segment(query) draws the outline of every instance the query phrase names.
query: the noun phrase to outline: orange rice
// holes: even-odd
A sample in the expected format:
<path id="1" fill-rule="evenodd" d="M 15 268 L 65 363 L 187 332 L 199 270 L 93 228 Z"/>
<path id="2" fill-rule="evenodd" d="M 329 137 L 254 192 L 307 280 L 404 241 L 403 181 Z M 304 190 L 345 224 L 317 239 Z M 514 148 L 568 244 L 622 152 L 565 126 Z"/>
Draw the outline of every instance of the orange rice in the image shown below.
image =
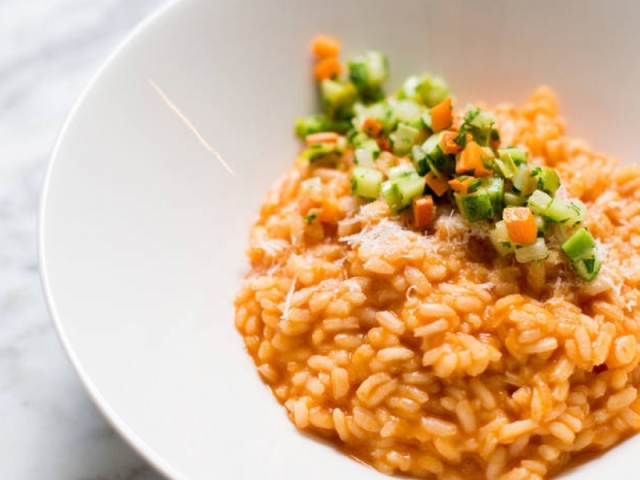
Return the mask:
<path id="1" fill-rule="evenodd" d="M 262 377 L 297 427 L 330 439 L 350 454 L 389 474 L 402 473 L 421 478 L 529 480 L 547 478 L 579 453 L 605 450 L 640 428 L 639 370 L 640 200 L 640 166 L 619 166 L 614 158 L 593 153 L 584 142 L 567 138 L 551 90 L 540 87 L 523 107 L 501 105 L 494 109 L 503 144 L 527 147 L 532 163 L 556 168 L 569 195 L 588 205 L 588 228 L 598 242 L 604 268 L 591 284 L 578 280 L 557 248 L 541 263 L 521 264 L 497 255 L 487 239 L 488 229 L 466 222 L 460 214 L 439 206 L 438 218 L 425 233 L 411 231 L 404 216 L 392 216 L 383 201 L 368 203 L 351 196 L 349 171 L 296 163 L 270 191 L 251 230 L 248 253 L 252 267 L 237 296 L 235 323 Z M 306 201 L 300 182 L 313 175 L 322 178 L 322 195 L 335 206 L 335 220 L 307 223 L 299 212 L 300 203 Z"/>

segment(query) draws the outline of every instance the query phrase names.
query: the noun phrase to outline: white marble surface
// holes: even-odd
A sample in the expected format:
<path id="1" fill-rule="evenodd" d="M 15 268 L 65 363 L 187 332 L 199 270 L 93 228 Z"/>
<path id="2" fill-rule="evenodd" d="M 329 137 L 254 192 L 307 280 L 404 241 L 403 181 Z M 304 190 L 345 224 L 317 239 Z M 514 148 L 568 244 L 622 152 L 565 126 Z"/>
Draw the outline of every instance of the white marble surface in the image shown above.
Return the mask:
<path id="1" fill-rule="evenodd" d="M 40 189 L 49 154 L 64 119 L 82 90 L 104 58 L 138 22 L 161 4 L 163 0 L 0 0 L 0 480 L 157 480 L 161 479 L 110 427 L 88 398 L 63 351 L 48 314 L 40 287 L 36 250 L 36 220 Z"/>

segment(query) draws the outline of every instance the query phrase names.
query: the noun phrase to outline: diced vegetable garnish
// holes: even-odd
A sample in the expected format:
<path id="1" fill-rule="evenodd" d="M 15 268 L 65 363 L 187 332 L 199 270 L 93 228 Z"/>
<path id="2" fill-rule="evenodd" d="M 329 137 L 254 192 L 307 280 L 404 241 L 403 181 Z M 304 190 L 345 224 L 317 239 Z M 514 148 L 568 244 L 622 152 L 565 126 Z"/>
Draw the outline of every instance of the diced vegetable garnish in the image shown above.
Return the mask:
<path id="1" fill-rule="evenodd" d="M 352 173 L 351 182 L 352 192 L 361 197 L 368 199 L 376 199 L 379 195 L 382 182 L 382 174 L 375 169 L 362 167 L 355 167 Z"/>
<path id="2" fill-rule="evenodd" d="M 534 243 L 537 237 L 537 226 L 531 209 L 527 207 L 510 207 L 503 210 L 503 218 L 510 238 L 516 243 L 524 245 Z"/>
<path id="3" fill-rule="evenodd" d="M 327 116 L 323 114 L 318 115 L 313 115 L 296 119 L 295 126 L 296 135 L 303 138 L 310 134 L 330 131 L 338 133 L 346 133 L 350 127 L 349 121 L 335 121 L 329 120 Z"/>
<path id="4" fill-rule="evenodd" d="M 425 181 L 428 187 L 439 197 L 440 197 L 449 190 L 450 186 L 449 185 L 446 177 L 442 176 L 438 177 L 430 170 L 425 176 Z"/>
<path id="5" fill-rule="evenodd" d="M 339 75 L 342 71 L 342 66 L 338 59 L 334 57 L 327 57 L 319 61 L 316 65 L 314 71 L 315 76 L 317 80 L 324 80 L 333 78 Z"/>
<path id="6" fill-rule="evenodd" d="M 453 194 L 459 209 L 467 220 L 471 222 L 474 222 L 491 218 L 494 214 L 490 196 L 485 189 L 479 189 L 473 193 L 465 194 L 458 192 Z"/>
<path id="7" fill-rule="evenodd" d="M 454 122 L 452 95 L 443 79 L 426 74 L 408 77 L 394 96 L 385 97 L 383 86 L 389 75 L 388 59 L 379 51 L 370 51 L 347 62 L 347 75 L 338 59 L 341 44 L 331 37 L 319 36 L 314 40 L 315 71 L 324 113 L 296 119 L 295 129 L 297 136 L 305 139 L 306 147 L 300 155 L 300 161 L 309 163 L 309 178 L 301 182 L 300 212 L 307 222 L 334 222 L 342 214 L 341 207 L 333 197 L 324 198 L 323 182 L 312 171 L 318 167 L 333 167 L 350 172 L 352 194 L 367 200 L 382 200 L 388 205 L 392 215 L 406 216 L 406 224 L 424 232 L 434 220 L 441 204 L 453 205 L 468 222 L 486 222 L 491 243 L 498 254 L 519 263 L 540 262 L 549 257 L 549 247 L 562 252 L 577 277 L 585 281 L 593 281 L 601 267 L 597 243 L 587 228 L 587 208 L 580 200 L 566 198 L 558 172 L 549 166 L 529 161 L 529 151 L 521 146 L 502 145 L 496 118 L 489 112 L 473 105 L 467 106 L 459 121 Z"/>
<path id="8" fill-rule="evenodd" d="M 340 42 L 334 38 L 326 35 L 319 35 L 314 39 L 312 47 L 314 55 L 319 58 L 337 57 L 340 52 Z"/>
<path id="9" fill-rule="evenodd" d="M 474 141 L 470 141 L 466 146 L 458 158 L 456 165 L 456 173 L 462 175 L 471 175 L 479 177 L 484 177 L 492 174 L 490 159 L 484 149 Z"/>
<path id="10" fill-rule="evenodd" d="M 435 207 L 433 198 L 429 195 L 418 197 L 414 197 L 412 201 L 412 208 L 414 223 L 414 227 L 418 229 L 422 229 L 429 225 L 434 218 L 435 214 Z"/>
<path id="11" fill-rule="evenodd" d="M 565 242 L 562 245 L 562 249 L 570 259 L 574 260 L 588 256 L 591 254 L 596 245 L 592 237 L 586 228 L 580 228 Z"/>
<path id="12" fill-rule="evenodd" d="M 376 100 L 384 96 L 381 89 L 388 76 L 388 62 L 386 57 L 383 53 L 376 51 L 369 51 L 363 55 L 353 59 L 348 63 L 349 73 L 349 77 L 365 100 Z"/>
<path id="13" fill-rule="evenodd" d="M 372 151 L 368 149 L 364 148 L 360 148 L 355 151 L 355 164 L 361 167 L 372 168 L 374 167 L 374 156 Z"/>
<path id="14" fill-rule="evenodd" d="M 520 247 L 516 246 L 515 251 L 515 258 L 518 263 L 526 263 L 543 260 L 547 258 L 549 254 L 544 238 L 537 238 L 532 244 L 521 246 Z"/>
<path id="15" fill-rule="evenodd" d="M 451 126 L 453 118 L 452 113 L 452 102 L 451 98 L 447 98 L 447 99 L 435 106 L 431 110 L 431 127 L 432 131 L 437 132 L 441 131 Z"/>
<path id="16" fill-rule="evenodd" d="M 514 244 L 509 235 L 505 222 L 502 220 L 496 223 L 494 227 L 490 233 L 490 239 L 494 247 L 498 253 L 502 256 L 506 256 L 514 252 L 515 248 Z"/>

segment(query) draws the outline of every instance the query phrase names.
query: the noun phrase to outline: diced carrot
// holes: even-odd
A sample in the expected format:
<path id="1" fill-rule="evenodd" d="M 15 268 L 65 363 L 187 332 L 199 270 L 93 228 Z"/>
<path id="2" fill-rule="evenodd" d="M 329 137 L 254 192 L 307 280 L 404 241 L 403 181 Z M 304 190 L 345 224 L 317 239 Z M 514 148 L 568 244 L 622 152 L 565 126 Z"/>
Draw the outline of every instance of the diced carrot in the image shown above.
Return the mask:
<path id="1" fill-rule="evenodd" d="M 428 187 L 438 196 L 442 196 L 450 187 L 448 183 L 447 179 L 444 175 L 440 177 L 436 176 L 433 171 L 429 171 L 425 176 L 425 180 Z"/>
<path id="2" fill-rule="evenodd" d="M 307 145 L 312 145 L 322 143 L 335 143 L 339 140 L 339 135 L 334 132 L 319 132 L 317 133 L 310 134 L 305 137 L 305 141 Z"/>
<path id="3" fill-rule="evenodd" d="M 371 117 L 367 117 L 364 121 L 362 127 L 364 132 L 374 138 L 378 138 L 382 132 L 383 128 L 382 123 L 376 119 Z"/>
<path id="4" fill-rule="evenodd" d="M 391 144 L 388 138 L 379 138 L 378 140 L 377 138 L 377 143 L 380 149 L 384 151 L 391 151 Z"/>
<path id="5" fill-rule="evenodd" d="M 396 160 L 396 165 L 398 166 L 403 165 L 407 165 L 412 164 L 411 160 L 409 158 L 405 157 L 398 157 Z"/>
<path id="6" fill-rule="evenodd" d="M 521 244 L 531 244 L 535 242 L 537 238 L 537 228 L 534 215 L 529 207 L 514 207 L 503 210 L 503 219 L 510 237 L 513 242 Z"/>
<path id="7" fill-rule="evenodd" d="M 442 135 L 440 146 L 444 154 L 455 154 L 460 152 L 463 148 L 454 141 L 460 132 L 456 131 L 445 131 Z M 470 142 L 473 138 L 471 134 L 467 133 L 466 136 L 466 142 Z"/>
<path id="8" fill-rule="evenodd" d="M 445 129 L 451 126 L 453 120 L 452 109 L 452 98 L 448 98 L 431 109 L 431 125 L 433 132 L 437 132 Z"/>
<path id="9" fill-rule="evenodd" d="M 444 154 L 455 154 L 461 151 L 463 148 L 454 141 L 458 134 L 457 132 L 451 131 L 447 131 L 442 134 L 440 142 L 440 147 Z"/>
<path id="10" fill-rule="evenodd" d="M 342 72 L 342 65 L 336 57 L 329 57 L 320 60 L 316 65 L 314 71 L 315 76 L 317 80 L 322 81 L 320 80 L 330 79 L 336 76 Z"/>
<path id="11" fill-rule="evenodd" d="M 313 42 L 312 48 L 313 52 L 318 58 L 322 58 L 335 57 L 339 54 L 341 46 L 339 41 L 332 37 L 327 35 L 318 35 Z"/>
<path id="12" fill-rule="evenodd" d="M 480 145 L 473 141 L 469 141 L 456 162 L 456 174 L 467 174 L 479 177 L 483 177 L 491 175 L 492 172 L 490 168 L 485 165 L 484 160 L 487 156 L 487 154 Z"/>
<path id="13" fill-rule="evenodd" d="M 322 202 L 322 209 L 319 215 L 319 220 L 323 223 L 335 223 L 338 221 L 338 217 L 340 210 L 338 202 L 334 197 L 325 197 Z"/>
<path id="14" fill-rule="evenodd" d="M 412 203 L 413 219 L 415 228 L 422 229 L 429 225 L 435 217 L 435 207 L 433 199 L 431 195 L 427 195 L 413 198 Z"/>
<path id="15" fill-rule="evenodd" d="M 448 185 L 455 191 L 466 195 L 471 184 L 476 178 L 469 176 L 462 179 L 458 178 L 453 179 L 448 181 Z"/>

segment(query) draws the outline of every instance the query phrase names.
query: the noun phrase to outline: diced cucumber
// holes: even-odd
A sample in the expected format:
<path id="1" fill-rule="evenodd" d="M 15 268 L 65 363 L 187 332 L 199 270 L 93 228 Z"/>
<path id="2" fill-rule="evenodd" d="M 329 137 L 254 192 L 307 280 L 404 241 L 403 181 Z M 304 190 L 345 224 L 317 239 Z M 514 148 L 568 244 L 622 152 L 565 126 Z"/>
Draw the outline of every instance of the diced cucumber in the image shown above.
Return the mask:
<path id="1" fill-rule="evenodd" d="M 405 206 L 402 202 L 402 197 L 399 190 L 396 182 L 390 181 L 388 180 L 382 183 L 381 190 L 382 196 L 388 205 L 392 213 L 396 213 L 402 210 Z"/>
<path id="2" fill-rule="evenodd" d="M 419 130 L 404 123 L 399 123 L 396 131 L 391 136 L 393 143 L 394 155 L 404 155 L 408 153 L 419 135 Z"/>
<path id="3" fill-rule="evenodd" d="M 427 162 L 431 170 L 437 175 L 443 174 L 452 175 L 455 171 L 455 157 L 452 155 L 444 155 L 440 146 L 440 142 L 442 138 L 443 132 L 438 132 L 438 133 L 431 135 L 423 144 L 421 148 L 427 154 Z"/>
<path id="4" fill-rule="evenodd" d="M 352 173 L 351 182 L 352 192 L 361 197 L 368 199 L 374 199 L 378 197 L 382 182 L 382 174 L 378 171 L 374 169 L 361 167 L 355 167 Z"/>
<path id="5" fill-rule="evenodd" d="M 505 206 L 511 207 L 518 206 L 524 206 L 527 200 L 527 197 L 523 195 L 510 192 L 506 192 L 504 195 L 504 200 Z"/>
<path id="6" fill-rule="evenodd" d="M 539 167 L 540 169 L 537 176 L 537 188 L 549 194 L 553 196 L 558 189 L 560 185 L 560 179 L 556 171 L 550 167 L 542 166 L 544 167 Z"/>
<path id="7" fill-rule="evenodd" d="M 498 155 L 503 161 L 507 161 L 512 162 L 516 167 L 528 161 L 528 155 L 527 151 L 521 148 L 515 147 L 510 147 L 506 148 L 502 148 L 498 150 Z"/>
<path id="8" fill-rule="evenodd" d="M 535 176 L 532 175 L 533 171 L 530 165 L 524 163 L 519 165 L 518 169 L 512 180 L 514 190 L 523 195 L 528 195 L 532 193 L 536 188 L 537 184 Z"/>
<path id="9" fill-rule="evenodd" d="M 539 261 L 547 258 L 549 254 L 544 238 L 538 237 L 534 243 L 527 245 L 522 245 L 524 246 L 517 245 L 515 251 L 515 255 L 517 263 L 528 263 L 534 261 Z"/>
<path id="10" fill-rule="evenodd" d="M 328 132 L 345 133 L 349 130 L 350 126 L 349 122 L 345 120 L 331 120 L 324 114 L 318 114 L 305 117 L 300 117 L 295 120 L 295 131 L 297 136 L 303 138 L 310 134 L 324 132 Z"/>
<path id="11" fill-rule="evenodd" d="M 489 195 L 494 213 L 500 216 L 504 208 L 504 190 L 505 184 L 503 178 L 496 176 L 489 176 L 481 179 L 481 183 Z"/>
<path id="12" fill-rule="evenodd" d="M 355 151 L 355 162 L 357 166 L 361 167 L 370 168 L 374 168 L 374 158 L 372 150 L 365 148 L 357 148 Z"/>
<path id="13" fill-rule="evenodd" d="M 592 252 L 596 245 L 593 238 L 586 228 L 580 228 L 567 240 L 563 243 L 561 248 L 570 259 L 575 260 L 587 256 Z"/>
<path id="14" fill-rule="evenodd" d="M 566 224 L 570 226 L 576 226 L 583 220 L 583 212 L 578 205 L 556 197 L 551 202 L 542 215 L 546 219 L 552 222 Z"/>
<path id="15" fill-rule="evenodd" d="M 320 86 L 322 99 L 325 112 L 329 118 L 345 118 L 352 116 L 354 103 L 357 99 L 357 90 L 352 82 L 344 83 L 334 80 L 326 79 L 321 82 Z"/>
<path id="16" fill-rule="evenodd" d="M 413 198 L 423 195 L 426 184 L 424 177 L 423 177 L 414 172 L 412 173 L 406 173 L 388 180 L 382 184 L 382 194 L 392 212 L 397 213 L 411 204 Z"/>
<path id="17" fill-rule="evenodd" d="M 533 213 L 537 215 L 541 215 L 545 212 L 552 200 L 551 196 L 541 190 L 535 190 L 527 200 L 527 204 L 531 209 Z"/>
<path id="18" fill-rule="evenodd" d="M 411 164 L 405 164 L 396 166 L 390 168 L 388 172 L 388 178 L 392 180 L 409 175 L 416 175 L 417 173 L 415 167 Z"/>
<path id="19" fill-rule="evenodd" d="M 410 99 L 422 103 L 430 108 L 440 103 L 452 95 L 445 81 L 439 77 L 433 77 L 427 74 L 417 76 L 411 76 L 406 80 L 398 92 L 398 98 L 403 99 Z"/>
<path id="20" fill-rule="evenodd" d="M 394 112 L 395 116 L 399 122 L 410 123 L 415 122 L 417 119 L 419 122 L 424 107 L 422 107 L 418 104 L 411 100 L 401 100 L 396 103 L 394 107 Z"/>
<path id="21" fill-rule="evenodd" d="M 368 101 L 376 100 L 383 97 L 382 86 L 388 77 L 389 73 L 388 62 L 387 58 L 382 52 L 376 51 L 370 51 L 353 59 L 348 62 L 349 77 L 364 99 Z"/>
<path id="22" fill-rule="evenodd" d="M 476 192 L 464 195 L 458 192 L 454 193 L 454 197 L 457 205 L 460 211 L 466 219 L 472 222 L 483 220 L 493 217 L 494 213 L 490 197 L 484 188 L 480 188 Z"/>
<path id="23" fill-rule="evenodd" d="M 544 236 L 548 229 L 548 225 L 546 220 L 540 216 L 536 215 L 534 215 L 536 226 L 538 230 L 538 236 Z"/>
<path id="24" fill-rule="evenodd" d="M 502 256 L 506 256 L 515 251 L 514 244 L 511 239 L 509 235 L 505 222 L 503 220 L 496 222 L 494 228 L 490 232 L 490 240 L 497 252 Z"/>
<path id="25" fill-rule="evenodd" d="M 518 168 L 511 155 L 509 154 L 508 149 L 498 149 L 498 157 L 495 162 L 500 172 L 504 178 L 508 179 L 512 179 L 517 172 Z"/>
<path id="26" fill-rule="evenodd" d="M 413 164 L 417 171 L 421 175 L 425 175 L 429 170 L 429 166 L 426 159 L 426 154 L 421 146 L 415 145 L 412 148 L 411 155 Z"/>
<path id="27" fill-rule="evenodd" d="M 586 257 L 571 261 L 572 268 L 578 277 L 588 282 L 592 281 L 598 274 L 601 268 L 601 262 L 594 249 L 592 255 Z"/>

